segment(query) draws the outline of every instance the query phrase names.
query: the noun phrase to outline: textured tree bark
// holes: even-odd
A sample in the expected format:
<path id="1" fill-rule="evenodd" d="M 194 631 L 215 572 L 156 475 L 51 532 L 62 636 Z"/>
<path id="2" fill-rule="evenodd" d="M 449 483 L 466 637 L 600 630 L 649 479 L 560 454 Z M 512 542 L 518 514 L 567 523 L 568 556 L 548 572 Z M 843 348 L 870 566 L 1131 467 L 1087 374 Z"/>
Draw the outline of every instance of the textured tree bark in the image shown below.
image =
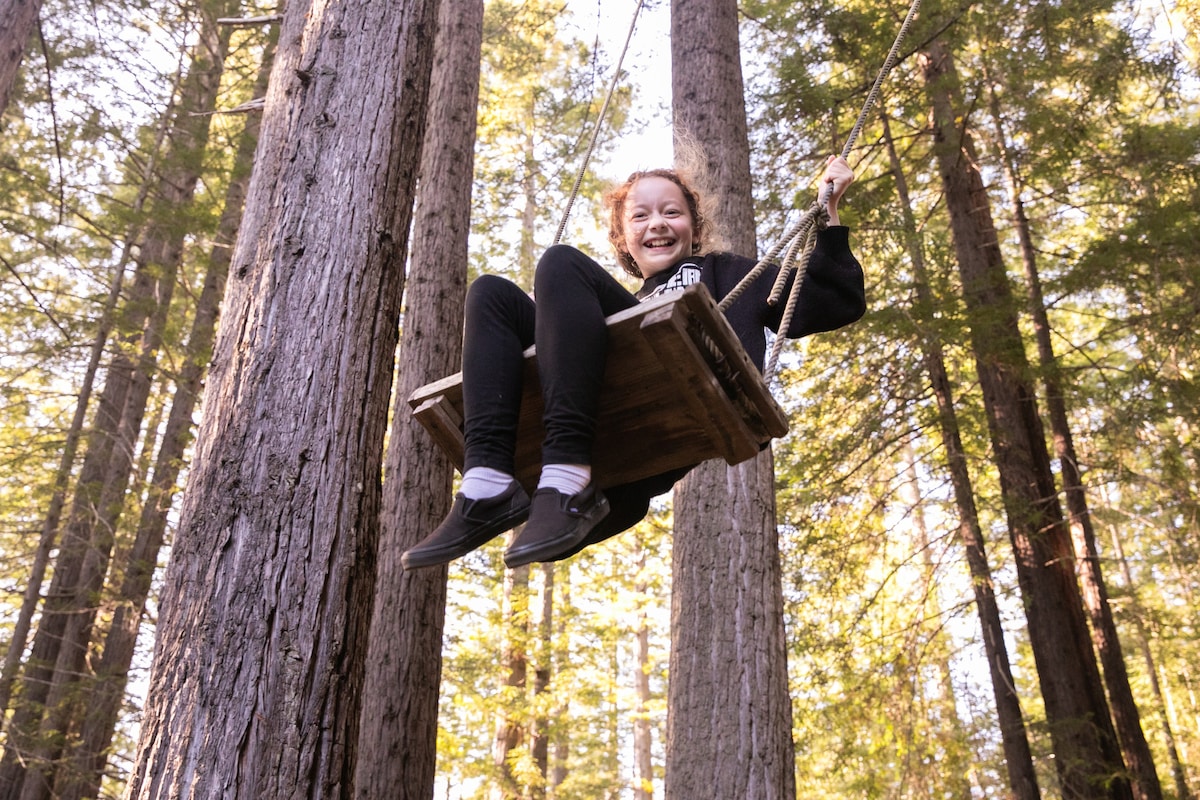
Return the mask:
<path id="1" fill-rule="evenodd" d="M 291 3 L 284 16 L 241 233 L 234 257 L 194 461 L 167 574 L 141 740 L 127 793 L 130 797 L 337 798 L 352 796 L 381 504 L 381 473 L 412 201 L 424 124 L 438 3 L 433 0 L 398 3 Z"/>
<path id="2" fill-rule="evenodd" d="M 970 136 L 958 126 L 957 83 L 952 57 L 943 42 L 935 42 L 920 56 L 928 93 L 933 109 L 935 146 L 971 328 L 972 343 L 1000 480 L 1028 627 L 1055 754 L 1055 764 L 1064 798 L 1132 798 L 1092 646 L 1074 569 L 1070 537 L 1058 501 L 1043 430 L 1017 319 L 1016 303 L 1009 284 Z"/>
<path id="3" fill-rule="evenodd" d="M 676 490 L 672 578 L 672 644 L 669 671 L 665 796 L 670 800 L 689 800 L 700 797 L 752 797 L 761 800 L 789 799 L 795 796 L 794 758 L 775 511 L 773 461 L 769 450 L 733 469 L 720 462 L 708 462 L 695 469 Z M 734 252 L 756 254 L 748 142 L 739 47 L 737 8 L 735 0 L 673 0 L 671 10 L 673 112 L 675 129 L 693 136 L 706 151 L 712 188 L 717 190 L 718 214 Z"/>
<path id="4" fill-rule="evenodd" d="M 129 551 L 125 575 L 117 595 L 113 617 L 91 685 L 80 724 L 79 742 L 55 784 L 59 800 L 81 800 L 98 796 L 112 739 L 124 699 L 137 638 L 163 541 L 177 484 L 194 431 L 193 417 L 212 350 L 218 314 L 242 212 L 259 130 L 260 114 L 251 114 L 239 138 L 235 162 L 239 170 L 229 183 L 206 278 L 200 294 L 176 389 L 133 545 Z M 266 92 L 273 52 L 273 43 L 265 54 L 253 95 L 258 98 Z"/>
<path id="5" fill-rule="evenodd" d="M 450 509 L 453 467 L 424 430 L 411 419 L 407 398 L 415 388 L 460 369 L 461 349 L 482 32 L 483 0 L 443 0 L 440 9 L 413 234 L 392 428 L 387 451 L 376 591 L 364 690 L 355 795 L 363 800 L 431 797 L 435 783 L 437 723 L 447 569 L 404 571 L 399 556 L 436 526 Z"/>
<path id="6" fill-rule="evenodd" d="M 42 4 L 41 0 L 0 0 L 0 117 L 4 113 L 11 98 L 12 88 L 31 37 L 36 29 L 40 9 Z"/>

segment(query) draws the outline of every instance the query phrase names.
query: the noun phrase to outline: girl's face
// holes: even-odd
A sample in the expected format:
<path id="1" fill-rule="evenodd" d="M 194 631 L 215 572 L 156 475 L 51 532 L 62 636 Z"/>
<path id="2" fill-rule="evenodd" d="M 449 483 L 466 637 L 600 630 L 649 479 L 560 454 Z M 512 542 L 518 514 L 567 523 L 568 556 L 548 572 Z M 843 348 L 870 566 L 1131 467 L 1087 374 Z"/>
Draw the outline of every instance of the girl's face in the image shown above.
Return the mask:
<path id="1" fill-rule="evenodd" d="M 672 266 L 693 252 L 692 247 L 695 234 L 695 225 L 680 187 L 669 179 L 657 176 L 647 176 L 639 179 L 631 186 L 625 201 L 623 224 L 625 246 L 644 277 L 648 278 Z"/>

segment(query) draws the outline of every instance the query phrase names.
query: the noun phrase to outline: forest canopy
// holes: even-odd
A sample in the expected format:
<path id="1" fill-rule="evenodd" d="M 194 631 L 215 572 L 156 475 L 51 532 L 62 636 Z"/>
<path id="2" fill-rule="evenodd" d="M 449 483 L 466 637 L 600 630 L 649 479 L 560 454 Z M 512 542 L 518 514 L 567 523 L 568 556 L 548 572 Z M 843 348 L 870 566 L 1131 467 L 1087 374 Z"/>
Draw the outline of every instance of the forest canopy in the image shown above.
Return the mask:
<path id="1" fill-rule="evenodd" d="M 858 324 L 787 346 L 772 385 L 791 427 L 774 445 L 776 515 L 796 792 L 799 797 L 1075 797 L 1058 686 L 1076 678 L 1048 662 L 1046 598 L 1068 596 L 1083 639 L 1072 643 L 1093 668 L 1119 774 L 1132 794 L 1099 789 L 1089 797 L 1188 798 L 1200 791 L 1200 339 L 1200 6 L 1195 1 L 926 3 L 848 159 L 858 176 L 840 210 L 866 274 L 869 312 Z M 277 164 L 255 150 L 266 105 L 303 71 L 271 72 L 294 44 L 280 37 L 287 9 L 221 0 L 0 1 L 1 49 L 17 53 L 0 117 L 0 686 L 3 728 L 0 798 L 121 797 L 134 773 L 162 595 L 205 406 L 207 371 L 234 292 L 247 304 L 244 207 Z M 668 494 L 635 529 L 560 563 L 506 571 L 494 542 L 449 567 L 436 701 L 436 797 L 648 798 L 664 792 L 672 606 L 673 507 Z M 531 288 L 533 264 L 554 238 L 635 4 L 489 0 L 483 10 L 464 279 L 493 271 Z M 908 3 L 744 1 L 738 5 L 757 242 L 761 251 L 816 198 L 814 181 L 829 155 L 841 151 Z M 670 143 L 669 3 L 648 3 L 565 236 L 621 274 L 606 244 L 599 193 L 653 156 L 645 142 Z M 408 348 L 421 284 L 413 250 L 402 309 L 387 325 Z M 964 220 L 988 218 L 976 248 L 991 260 L 971 272 Z M 1024 740 L 1034 794 L 1014 789 L 1017 740 Z M 1046 468 L 1024 483 L 1016 478 L 1021 446 Z M 408 358 L 384 353 L 390 387 L 402 386 Z M 375 448 L 400 436 L 403 402 L 397 402 Z M 1005 391 L 1018 394 L 1025 417 L 1004 416 Z M 33 5 L 33 24 L 20 29 L 18 9 Z M 343 644 L 365 658 L 368 636 Z M 358 559 L 374 581 L 376 551 Z M 1039 594 L 1056 575 L 1065 595 Z M 364 696 L 361 714 L 384 714 Z"/>

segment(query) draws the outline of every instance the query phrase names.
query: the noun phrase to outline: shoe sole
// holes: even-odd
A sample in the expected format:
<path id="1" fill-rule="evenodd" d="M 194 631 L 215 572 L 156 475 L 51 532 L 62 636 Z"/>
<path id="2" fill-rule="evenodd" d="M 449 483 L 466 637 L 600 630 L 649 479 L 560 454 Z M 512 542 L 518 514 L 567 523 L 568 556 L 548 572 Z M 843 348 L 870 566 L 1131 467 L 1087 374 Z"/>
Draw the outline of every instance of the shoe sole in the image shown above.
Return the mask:
<path id="1" fill-rule="evenodd" d="M 576 524 L 557 538 L 515 549 L 511 548 L 503 554 L 506 567 L 512 569 L 539 561 L 551 561 L 563 553 L 579 545 L 587 536 L 609 513 L 609 504 L 607 498 L 601 497 L 591 514 L 577 518 Z"/>
<path id="2" fill-rule="evenodd" d="M 478 548 L 496 536 L 525 522 L 529 515 L 530 507 L 526 506 L 507 515 L 488 522 L 476 530 L 471 536 L 452 546 L 415 552 L 410 550 L 401 555 L 402 568 L 407 569 L 434 566 L 448 563 Z"/>

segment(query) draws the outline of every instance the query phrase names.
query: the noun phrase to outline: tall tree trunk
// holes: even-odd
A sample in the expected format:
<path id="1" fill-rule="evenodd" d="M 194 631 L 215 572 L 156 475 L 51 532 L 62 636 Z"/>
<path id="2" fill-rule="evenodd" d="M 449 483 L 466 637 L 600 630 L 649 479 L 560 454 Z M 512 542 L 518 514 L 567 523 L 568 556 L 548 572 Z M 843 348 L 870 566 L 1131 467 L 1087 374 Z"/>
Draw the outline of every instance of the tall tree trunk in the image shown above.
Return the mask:
<path id="1" fill-rule="evenodd" d="M 55 472 L 51 496 L 18 614 L 0 674 L 0 713 L 8 710 L 12 690 L 28 640 L 34 616 L 41 597 L 42 586 L 58 536 L 72 472 L 81 439 L 95 381 L 111 330 L 113 314 L 121 293 L 129 250 L 128 244 L 117 267 L 101 317 L 100 327 L 95 336 L 70 426 L 67 431 L 59 464 Z"/>
<path id="2" fill-rule="evenodd" d="M 203 377 L 211 356 L 219 309 L 240 224 L 261 121 L 260 113 L 251 113 L 239 138 L 234 162 L 236 171 L 229 183 L 209 265 L 176 382 L 174 397 L 133 545 L 128 554 L 126 571 L 116 599 L 113 617 L 87 697 L 80 727 L 79 742 L 56 783 L 59 800 L 77 800 L 98 797 L 109 749 L 122 706 L 137 639 L 187 449 L 194 434 L 193 415 L 199 399 Z M 266 93 L 275 44 L 272 38 L 265 51 L 253 96 L 262 97 Z"/>
<path id="3" fill-rule="evenodd" d="M 11 98 L 11 92 L 25 52 L 32 36 L 37 27 L 42 0 L 0 0 L 0 117 L 2 117 Z"/>
<path id="4" fill-rule="evenodd" d="M 1016 306 L 1002 259 L 986 193 L 970 136 L 955 123 L 965 119 L 957 101 L 958 85 L 951 54 L 939 40 L 921 54 L 921 64 L 933 112 L 935 146 L 971 328 L 972 345 L 989 425 L 1030 637 L 1055 754 L 1055 765 L 1065 799 L 1106 798 L 1132 798 L 1092 648 L 1074 571 L 1070 539 L 1059 504 L 1017 318 Z"/>
<path id="5" fill-rule="evenodd" d="M 42 587 L 51 554 L 58 540 L 70 479 L 100 364 L 116 319 L 116 313 L 123 291 L 126 271 L 134 250 L 137 233 L 129 234 L 113 272 L 113 279 L 99 318 L 100 322 L 92 343 L 90 355 L 53 483 L 53 488 L 14 630 L 0 675 L 0 710 L 8 709 L 13 685 L 27 642 L 33 618 L 41 598 Z M 156 155 L 161 152 L 174 127 L 175 120 L 173 114 L 164 114 L 157 129 L 153 147 L 143 169 L 136 198 L 130 206 L 134 214 L 141 215 L 154 188 L 159 161 Z M 177 73 L 176 85 L 182 81 Z M 4 784 L 0 777 L 0 791 Z"/>
<path id="6" fill-rule="evenodd" d="M 204 404 L 205 412 L 166 578 L 141 739 L 128 790 L 129 797 L 348 797 L 352 794 L 381 505 L 381 474 L 412 201 L 424 126 L 438 2 L 414 0 L 401 4 L 290 4 L 284 15 L 256 159 Z"/>
<path id="7" fill-rule="evenodd" d="M 959 521 L 956 535 L 963 546 L 972 583 L 997 714 L 1010 789 L 1017 800 L 1039 800 L 1040 792 L 1022 712 L 1011 669 L 982 526 L 980 521 L 943 350 L 935 331 L 922 331 L 920 344 L 923 360 L 937 404 L 939 425 Z M 887 113 L 882 113 L 884 137 L 899 198 L 913 270 L 918 319 L 931 320 L 934 307 L 929 275 L 920 241 L 907 184 L 889 127 Z"/>
<path id="8" fill-rule="evenodd" d="M 917 596 L 923 604 L 917 609 L 920 619 L 930 622 L 914 626 L 913 633 L 920 638 L 913 659 L 916 675 L 922 674 L 919 668 L 922 658 L 931 658 L 940 680 L 918 688 L 922 695 L 927 691 L 933 694 L 933 709 L 942 726 L 934 731 L 938 739 L 961 741 L 963 732 L 956 708 L 956 694 L 950 657 L 943 643 L 946 636 L 940 631 L 944 612 L 937 594 L 936 579 L 938 564 L 933 555 L 914 452 L 910 442 L 904 446 L 905 481 L 899 490 L 911 523 L 913 548 L 920 553 L 923 570 Z M 941 753 L 951 756 L 940 763 L 945 765 L 939 772 L 937 789 L 946 791 L 955 800 L 971 800 L 971 790 L 968 769 L 956 749 L 942 747 Z"/>
<path id="9" fill-rule="evenodd" d="M 465 293 L 483 17 L 483 0 L 445 0 L 441 3 L 413 228 L 413 236 L 392 428 L 386 456 L 377 580 L 366 669 L 355 794 L 361 799 L 430 797 L 436 776 L 437 723 L 447 569 L 404 570 L 398 557 L 435 527 L 450 509 L 453 468 L 440 449 L 412 418 L 406 401 L 414 389 L 460 368 L 461 330 Z"/>
<path id="10" fill-rule="evenodd" d="M 54 763 L 62 749 L 62 738 L 75 712 L 72 689 L 84 671 L 95 616 L 128 486 L 135 450 L 157 364 L 185 236 L 178 223 L 200 177 L 200 166 L 208 135 L 210 112 L 215 106 L 229 34 L 219 29 L 215 19 L 237 6 L 235 0 L 224 0 L 201 8 L 203 21 L 167 143 L 168 151 L 149 197 L 151 219 L 140 246 L 131 292 L 120 314 L 119 328 L 136 358 L 119 349 L 110 365 L 78 481 L 70 515 L 33 645 L 22 691 L 22 703 L 13 718 L 13 731 L 0 770 L 0 797 L 40 800 L 49 797 Z"/>
<path id="11" fill-rule="evenodd" d="M 548 797 L 557 797 L 558 787 L 562 785 L 569 773 L 568 765 L 571 751 L 571 731 L 569 725 L 559 725 L 552 733 L 553 739 L 551 749 L 550 768 L 548 778 Z M 570 657 L 570 649 L 567 635 L 569 623 L 561 613 L 556 618 L 557 639 L 554 652 L 554 661 L 558 664 L 567 664 Z M 565 570 L 556 580 L 556 592 L 561 608 L 571 608 L 571 595 L 570 570 Z M 558 720 L 569 719 L 570 705 L 570 694 L 565 692 L 559 694 L 559 700 L 553 712 Z"/>
<path id="12" fill-rule="evenodd" d="M 1136 800 L 1162 800 L 1163 796 L 1150 749 L 1141 726 L 1140 715 L 1130 684 L 1121 644 L 1110 606 L 1082 475 L 1082 470 L 1075 448 L 1037 264 L 1032 234 L 1021 196 L 1021 185 L 1003 127 L 996 94 L 993 85 L 990 92 L 990 108 L 997 131 L 996 143 L 1007 182 L 1009 200 L 1018 237 L 1029 295 L 1028 305 L 1034 328 L 1040 369 L 1051 427 L 1055 456 L 1058 460 L 1079 577 L 1082 584 L 1084 604 L 1090 618 L 1092 639 L 1099 657 L 1115 728 L 1124 758 L 1132 778 L 1131 785 Z"/>
<path id="13" fill-rule="evenodd" d="M 536 158 L 534 135 L 536 128 L 536 110 L 534 97 L 530 96 L 527 101 L 523 147 L 524 162 L 521 185 L 522 197 L 520 246 L 518 252 L 519 284 L 530 289 L 534 286 L 534 277 L 539 254 L 536 245 L 537 212 L 539 201 L 537 189 L 537 179 L 539 168 Z"/>
<path id="14" fill-rule="evenodd" d="M 531 786 L 527 796 L 535 800 L 546 800 L 549 775 L 549 751 L 551 722 L 549 714 L 549 704 L 541 701 L 540 696 L 550 690 L 553 672 L 555 574 L 556 568 L 554 561 L 541 564 L 542 581 L 539 599 L 540 611 L 537 621 L 536 637 L 531 648 L 533 655 L 533 681 L 531 702 L 533 711 L 531 715 L 529 730 L 530 752 L 538 771 L 538 782 Z"/>
<path id="15" fill-rule="evenodd" d="M 699 797 L 753 797 L 762 800 L 786 800 L 795 796 L 791 711 L 788 689 L 772 455 L 769 450 L 735 468 L 709 461 L 694 470 L 675 492 L 675 532 L 672 571 L 672 643 L 669 671 L 665 796 L 670 800 L 688 800 Z M 730 237 L 730 248 L 748 256 L 756 253 L 747 130 L 740 59 L 736 0 L 672 0 L 671 17 L 673 115 L 675 129 L 692 135 L 707 152 L 712 188 L 718 189 L 718 213 Z"/>

